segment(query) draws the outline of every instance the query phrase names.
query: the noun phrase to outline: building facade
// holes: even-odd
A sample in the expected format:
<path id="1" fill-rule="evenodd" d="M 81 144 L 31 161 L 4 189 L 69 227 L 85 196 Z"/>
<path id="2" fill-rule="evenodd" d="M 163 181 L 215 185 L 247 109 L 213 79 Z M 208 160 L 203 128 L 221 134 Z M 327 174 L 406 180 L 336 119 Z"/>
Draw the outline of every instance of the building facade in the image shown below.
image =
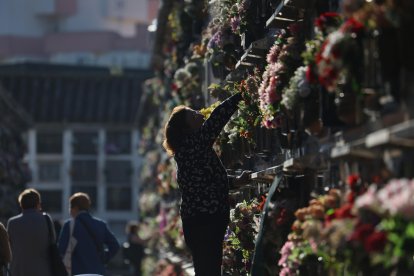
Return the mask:
<path id="1" fill-rule="evenodd" d="M 104 67 L 22 63 L 24 64 L 0 65 L 0 84 L 4 93 L 20 106 L 30 118 L 31 124 L 24 133 L 26 148 L 25 161 L 31 171 L 31 179 L 27 186 L 36 188 L 42 193 L 42 207 L 56 219 L 63 220 L 69 218 L 68 197 L 75 192 L 87 192 L 92 198 L 92 213 L 107 221 L 118 236 L 123 237 L 125 224 L 129 219 L 138 219 L 139 172 L 143 161 L 138 152 L 139 134 L 137 121 L 143 82 L 152 75 L 149 70 L 131 69 L 116 72 Z"/>
<path id="2" fill-rule="evenodd" d="M 155 18 L 158 10 L 159 0 L 41 0 L 32 1 L 28 0 L 15 0 L 11 1 L 0 1 L 0 62 L 5 63 L 24 61 L 48 62 L 57 63 L 140 68 L 147 68 L 150 60 L 151 34 L 147 29 Z"/>

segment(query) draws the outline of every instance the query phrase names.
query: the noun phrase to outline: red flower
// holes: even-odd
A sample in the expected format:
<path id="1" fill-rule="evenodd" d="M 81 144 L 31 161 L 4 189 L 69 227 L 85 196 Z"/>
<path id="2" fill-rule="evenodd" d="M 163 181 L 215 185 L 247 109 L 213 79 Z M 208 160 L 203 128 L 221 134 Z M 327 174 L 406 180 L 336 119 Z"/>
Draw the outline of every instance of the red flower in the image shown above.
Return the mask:
<path id="1" fill-rule="evenodd" d="M 353 191 L 355 190 L 357 183 L 358 185 L 359 179 L 360 181 L 359 175 L 353 174 L 354 175 L 349 175 L 347 181 L 347 183 Z"/>
<path id="2" fill-rule="evenodd" d="M 351 234 L 350 239 L 352 241 L 363 241 L 367 239 L 374 231 L 374 226 L 371 224 L 359 224 L 361 225 L 357 226 L 353 233 Z"/>
<path id="3" fill-rule="evenodd" d="M 311 66 L 307 66 L 306 71 L 306 78 L 309 83 L 315 83 L 316 81 L 316 77 L 312 67 Z"/>
<path id="4" fill-rule="evenodd" d="M 381 184 L 382 182 L 382 180 L 380 176 L 377 175 L 372 177 L 372 182 L 377 184 Z"/>
<path id="5" fill-rule="evenodd" d="M 326 12 L 321 15 L 327 18 L 335 18 L 340 17 L 340 14 L 335 12 Z"/>
<path id="6" fill-rule="evenodd" d="M 172 91 L 178 91 L 178 86 L 174 83 L 172 83 L 171 86 Z"/>
<path id="7" fill-rule="evenodd" d="M 323 29 L 325 26 L 326 25 L 332 25 L 340 19 L 340 15 L 338 13 L 332 12 L 327 12 L 322 14 L 315 20 L 315 24 L 319 29 Z"/>
<path id="8" fill-rule="evenodd" d="M 354 192 L 349 192 L 349 194 L 347 196 L 347 201 L 350 203 L 354 203 L 355 201 L 356 196 Z"/>
<path id="9" fill-rule="evenodd" d="M 240 90 L 244 89 L 245 87 L 247 89 L 246 85 L 246 81 L 244 80 L 243 79 L 240 83 Z"/>
<path id="10" fill-rule="evenodd" d="M 387 240 L 387 236 L 385 232 L 373 232 L 372 234 L 368 236 L 364 242 L 364 247 L 367 252 L 375 252 L 382 251 L 385 247 Z"/>
<path id="11" fill-rule="evenodd" d="M 351 17 L 345 22 L 341 28 L 344 32 L 356 33 L 357 34 L 363 31 L 365 26 L 354 18 Z"/>
<path id="12" fill-rule="evenodd" d="M 351 212 L 353 205 L 351 204 L 345 204 L 340 208 L 336 210 L 335 211 L 335 218 L 340 219 L 350 218 L 354 218 L 354 216 Z"/>
<path id="13" fill-rule="evenodd" d="M 325 39 L 321 46 L 320 50 L 318 52 L 315 57 L 315 61 L 317 65 L 318 64 L 325 58 L 322 57 L 322 53 L 323 53 L 326 47 L 329 42 L 328 39 Z"/>
<path id="14" fill-rule="evenodd" d="M 261 201 L 258 206 L 257 208 L 261 211 L 263 211 L 266 200 L 266 197 L 262 195 L 261 197 Z"/>

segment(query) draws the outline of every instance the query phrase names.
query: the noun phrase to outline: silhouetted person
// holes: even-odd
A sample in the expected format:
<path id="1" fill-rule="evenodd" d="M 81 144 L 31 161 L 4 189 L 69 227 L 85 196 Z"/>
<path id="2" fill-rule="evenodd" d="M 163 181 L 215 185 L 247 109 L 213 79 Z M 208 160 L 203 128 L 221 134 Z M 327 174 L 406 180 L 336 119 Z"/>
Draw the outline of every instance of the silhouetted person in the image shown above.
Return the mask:
<path id="1" fill-rule="evenodd" d="M 89 213 L 91 202 L 89 196 L 85 193 L 75 193 L 69 198 L 70 206 L 70 212 L 72 219 L 67 220 L 64 224 L 62 230 L 58 243 L 59 250 L 63 258 L 65 265 L 72 275 L 85 274 L 93 274 L 104 275 L 105 271 L 104 265 L 116 254 L 120 246 L 117 240 L 104 221 L 94 217 Z"/>
<path id="2" fill-rule="evenodd" d="M 48 215 L 44 216 L 41 211 L 41 197 L 38 191 L 34 189 L 26 189 L 19 195 L 18 199 L 22 213 L 8 220 L 7 229 L 9 236 L 12 253 L 12 258 L 10 268 L 11 276 L 52 276 L 51 265 L 49 254 L 50 236 L 51 234 L 53 241 L 56 237 L 53 227 L 49 229 L 46 219 L 52 220 Z"/>

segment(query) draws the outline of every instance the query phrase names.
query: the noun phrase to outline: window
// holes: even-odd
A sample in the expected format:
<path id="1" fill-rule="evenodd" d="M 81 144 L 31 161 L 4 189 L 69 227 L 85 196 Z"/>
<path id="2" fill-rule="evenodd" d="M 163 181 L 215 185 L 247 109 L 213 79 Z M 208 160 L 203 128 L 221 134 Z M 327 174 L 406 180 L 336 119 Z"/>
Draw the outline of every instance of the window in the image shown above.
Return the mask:
<path id="1" fill-rule="evenodd" d="M 37 153 L 44 154 L 61 154 L 62 152 L 62 133 L 45 133 L 39 132 L 37 136 Z"/>
<path id="2" fill-rule="evenodd" d="M 97 179 L 97 161 L 95 160 L 76 160 L 72 162 L 72 180 L 76 182 L 94 182 L 95 185 L 95 183 Z"/>
<path id="3" fill-rule="evenodd" d="M 106 164 L 106 179 L 107 183 L 130 183 L 131 179 L 132 170 L 130 161 L 120 161 L 116 160 L 118 161 L 107 161 Z"/>
<path id="4" fill-rule="evenodd" d="M 106 204 L 106 208 L 109 210 L 130 210 L 131 208 L 131 188 L 129 187 L 126 186 L 122 187 L 108 187 L 107 189 Z"/>
<path id="5" fill-rule="evenodd" d="M 60 162 L 39 162 L 38 166 L 39 180 L 41 182 L 60 182 L 61 178 L 61 166 Z"/>
<path id="6" fill-rule="evenodd" d="M 60 190 L 43 190 L 41 191 L 40 192 L 41 196 L 42 208 L 45 212 L 61 212 L 62 210 L 62 191 Z"/>
<path id="7" fill-rule="evenodd" d="M 105 148 L 106 153 L 111 155 L 120 154 L 130 154 L 131 150 L 131 133 L 127 131 L 113 131 L 107 133 L 107 136 Z"/>
<path id="8" fill-rule="evenodd" d="M 110 210 L 131 210 L 131 190 L 130 186 L 131 184 L 132 166 L 131 161 L 121 160 L 110 160 L 106 162 L 106 181 L 107 185 L 106 208 Z"/>
<path id="9" fill-rule="evenodd" d="M 73 136 L 73 154 L 90 155 L 96 155 L 98 151 L 98 136 L 96 132 L 75 132 Z"/>

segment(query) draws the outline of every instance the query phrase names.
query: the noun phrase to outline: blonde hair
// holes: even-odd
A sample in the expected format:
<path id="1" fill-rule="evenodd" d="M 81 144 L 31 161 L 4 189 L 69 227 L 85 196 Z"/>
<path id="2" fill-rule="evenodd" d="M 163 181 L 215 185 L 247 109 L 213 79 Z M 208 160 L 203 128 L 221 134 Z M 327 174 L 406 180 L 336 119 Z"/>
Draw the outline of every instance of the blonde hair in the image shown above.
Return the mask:
<path id="1" fill-rule="evenodd" d="M 186 106 L 181 105 L 174 108 L 164 128 L 164 140 L 162 145 L 169 155 L 172 156 L 176 153 L 175 152 L 181 143 L 184 137 L 188 131 L 189 127 L 186 122 Z"/>

